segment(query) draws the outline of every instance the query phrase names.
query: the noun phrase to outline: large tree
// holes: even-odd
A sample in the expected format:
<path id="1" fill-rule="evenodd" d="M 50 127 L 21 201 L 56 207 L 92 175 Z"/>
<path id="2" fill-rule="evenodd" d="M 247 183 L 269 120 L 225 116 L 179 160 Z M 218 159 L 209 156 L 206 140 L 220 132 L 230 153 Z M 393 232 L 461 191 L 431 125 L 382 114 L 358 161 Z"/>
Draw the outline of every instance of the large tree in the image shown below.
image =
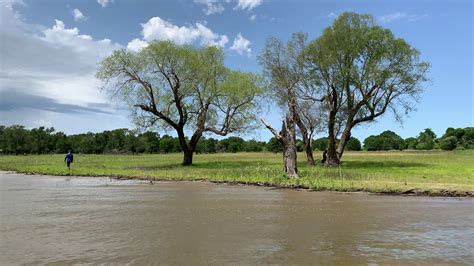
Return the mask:
<path id="1" fill-rule="evenodd" d="M 388 110 L 392 111 L 397 119 L 413 109 L 413 103 L 417 101 L 422 89 L 422 84 L 425 80 L 429 64 L 420 60 L 419 52 L 402 39 L 395 37 L 391 31 L 377 25 L 373 17 L 369 15 L 350 13 L 344 13 L 336 19 L 331 27 L 326 28 L 321 36 L 309 44 L 305 52 L 305 61 L 309 70 L 322 89 L 322 97 L 327 108 L 327 128 L 328 132 L 327 165 L 338 165 L 342 156 L 347 142 L 350 138 L 352 129 L 359 124 L 372 121 L 381 116 Z M 337 122 L 338 117 L 343 121 L 339 144 L 335 144 L 338 134 Z"/>
<path id="2" fill-rule="evenodd" d="M 292 37 L 286 44 L 274 37 L 268 38 L 262 53 L 259 57 L 260 64 L 262 65 L 264 74 L 267 78 L 270 84 L 270 89 L 276 101 L 285 114 L 285 118 L 282 122 L 282 127 L 279 133 L 273 127 L 263 120 L 262 121 L 275 137 L 283 145 L 283 154 L 284 170 L 287 175 L 291 177 L 297 177 L 297 152 L 295 143 L 296 139 L 296 125 L 300 126 L 304 137 L 308 136 L 307 129 L 301 121 L 298 103 L 298 90 L 302 85 L 305 77 L 304 70 L 304 66 L 301 61 L 301 53 L 305 47 L 306 35 L 302 33 L 295 33 Z"/>
<path id="3" fill-rule="evenodd" d="M 110 56 L 102 61 L 97 76 L 103 83 L 103 88 L 112 95 L 117 96 L 128 103 L 132 108 L 136 124 L 143 127 L 157 126 L 162 128 L 174 130 L 178 137 L 180 147 L 184 154 L 182 165 L 191 165 L 194 153 L 198 142 L 204 133 L 212 133 L 224 136 L 230 133 L 246 130 L 254 126 L 255 116 L 259 107 L 257 99 L 263 92 L 260 77 L 254 74 L 237 71 L 231 71 L 224 66 L 224 56 L 222 50 L 214 46 L 203 48 L 194 48 L 190 46 L 181 46 L 168 41 L 161 41 L 152 43 L 144 49 L 137 53 L 123 49 L 116 51 Z M 189 132 L 190 136 L 185 135 Z"/>

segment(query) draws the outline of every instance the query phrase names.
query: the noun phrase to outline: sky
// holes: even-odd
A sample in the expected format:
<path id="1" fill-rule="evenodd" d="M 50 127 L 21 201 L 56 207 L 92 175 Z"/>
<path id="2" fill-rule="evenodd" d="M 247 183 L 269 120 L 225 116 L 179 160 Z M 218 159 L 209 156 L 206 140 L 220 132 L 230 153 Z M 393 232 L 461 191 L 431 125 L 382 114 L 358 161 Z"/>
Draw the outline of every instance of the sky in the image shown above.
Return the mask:
<path id="1" fill-rule="evenodd" d="M 286 41 L 293 32 L 307 32 L 310 40 L 319 37 L 324 29 L 330 25 L 338 15 L 346 11 L 371 14 L 378 24 L 391 30 L 396 36 L 404 39 L 421 52 L 421 59 L 430 63 L 429 82 L 423 84 L 424 91 L 415 111 L 411 113 L 399 124 L 389 112 L 375 122 L 354 128 L 352 135 L 362 140 L 368 136 L 390 129 L 405 138 L 418 135 L 424 128 L 431 128 L 438 136 L 442 135 L 447 127 L 463 127 L 474 126 L 473 51 L 473 4 L 471 0 L 430 1 L 400 0 L 360 0 L 356 1 L 328 0 L 321 1 L 299 0 L 294 1 L 272 0 L 179 0 L 175 1 L 129 0 L 35 0 L 0 0 L 0 124 L 8 126 L 18 124 L 31 128 L 41 126 L 52 127 L 67 134 L 94 132 L 119 128 L 134 128 L 128 111 L 99 90 L 100 84 L 94 77 L 99 62 L 117 49 L 140 50 L 151 40 L 171 40 L 179 44 L 189 44 L 197 46 L 216 45 L 224 48 L 226 65 L 231 68 L 260 73 L 261 69 L 257 59 L 268 37 L 273 36 Z M 281 125 L 281 114 L 276 105 L 262 115 L 277 128 Z M 268 140 L 271 134 L 263 127 L 240 137 Z M 324 131 L 317 136 L 325 136 Z"/>

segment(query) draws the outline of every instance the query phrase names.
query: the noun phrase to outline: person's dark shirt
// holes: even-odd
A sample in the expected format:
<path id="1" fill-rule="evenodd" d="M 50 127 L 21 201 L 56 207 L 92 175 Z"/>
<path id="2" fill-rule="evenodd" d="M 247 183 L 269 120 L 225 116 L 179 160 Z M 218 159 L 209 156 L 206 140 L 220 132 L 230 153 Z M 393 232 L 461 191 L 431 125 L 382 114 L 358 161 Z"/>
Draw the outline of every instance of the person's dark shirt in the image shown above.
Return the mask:
<path id="1" fill-rule="evenodd" d="M 72 153 L 68 153 L 65 158 L 65 161 L 68 162 L 73 162 L 73 154 Z"/>

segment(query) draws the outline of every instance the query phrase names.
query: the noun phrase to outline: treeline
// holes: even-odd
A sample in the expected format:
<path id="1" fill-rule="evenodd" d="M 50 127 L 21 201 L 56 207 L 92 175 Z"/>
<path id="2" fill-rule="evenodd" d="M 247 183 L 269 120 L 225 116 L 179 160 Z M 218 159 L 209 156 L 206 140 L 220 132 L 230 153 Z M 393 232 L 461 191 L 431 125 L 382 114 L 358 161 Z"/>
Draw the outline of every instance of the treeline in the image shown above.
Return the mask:
<path id="1" fill-rule="evenodd" d="M 56 132 L 53 127 L 49 128 L 42 127 L 30 129 L 17 125 L 6 127 L 0 125 L 0 152 L 4 154 L 39 154 L 62 153 L 72 150 L 77 153 L 96 154 L 113 153 L 117 154 L 154 153 L 168 153 L 181 152 L 178 138 L 167 135 L 162 136 L 156 132 L 148 131 L 141 133 L 127 129 L 119 129 L 97 133 L 88 133 L 68 135 L 62 132 Z M 422 150 L 441 149 L 445 150 L 464 149 L 474 149 L 474 126 L 465 128 L 448 128 L 442 137 L 437 138 L 435 133 L 430 129 L 426 129 L 417 136 L 404 139 L 392 131 L 385 131 L 378 135 L 370 136 L 363 141 L 363 145 L 357 138 L 352 137 L 345 146 L 347 150 L 355 151 L 366 150 L 370 151 L 415 149 Z M 269 141 L 245 140 L 239 137 L 229 137 L 224 139 L 204 138 L 197 144 L 196 153 L 244 152 L 281 152 L 283 148 L 280 142 L 273 137 Z M 324 151 L 328 144 L 328 137 L 315 139 L 313 146 L 315 150 Z M 304 151 L 303 141 L 298 139 L 295 144 L 298 151 Z"/>

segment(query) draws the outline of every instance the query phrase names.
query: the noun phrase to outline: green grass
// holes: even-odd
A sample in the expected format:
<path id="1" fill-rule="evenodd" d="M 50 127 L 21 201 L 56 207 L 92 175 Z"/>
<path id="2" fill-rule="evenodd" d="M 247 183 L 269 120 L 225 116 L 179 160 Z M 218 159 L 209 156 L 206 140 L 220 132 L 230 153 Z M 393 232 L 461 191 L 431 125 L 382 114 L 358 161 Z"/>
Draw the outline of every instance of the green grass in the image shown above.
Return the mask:
<path id="1" fill-rule="evenodd" d="M 345 152 L 342 167 L 329 168 L 320 166 L 310 167 L 305 164 L 305 154 L 298 154 L 299 179 L 289 179 L 283 175 L 281 154 L 263 153 L 211 154 L 199 154 L 194 156 L 194 166 L 184 167 L 180 165 L 182 154 L 130 155 L 86 155 L 76 154 L 72 169 L 68 171 L 63 160 L 65 155 L 0 156 L 0 169 L 54 175 L 101 176 L 107 176 L 159 180 L 201 180 L 221 182 L 234 182 L 285 187 L 299 187 L 320 190 L 351 191 L 363 191 L 393 193 L 401 193 L 409 191 L 421 194 L 438 195 L 474 195 L 474 150 L 463 151 L 433 151 L 425 152 L 415 151 L 393 152 Z M 320 157 L 319 152 L 314 155 Z"/>

